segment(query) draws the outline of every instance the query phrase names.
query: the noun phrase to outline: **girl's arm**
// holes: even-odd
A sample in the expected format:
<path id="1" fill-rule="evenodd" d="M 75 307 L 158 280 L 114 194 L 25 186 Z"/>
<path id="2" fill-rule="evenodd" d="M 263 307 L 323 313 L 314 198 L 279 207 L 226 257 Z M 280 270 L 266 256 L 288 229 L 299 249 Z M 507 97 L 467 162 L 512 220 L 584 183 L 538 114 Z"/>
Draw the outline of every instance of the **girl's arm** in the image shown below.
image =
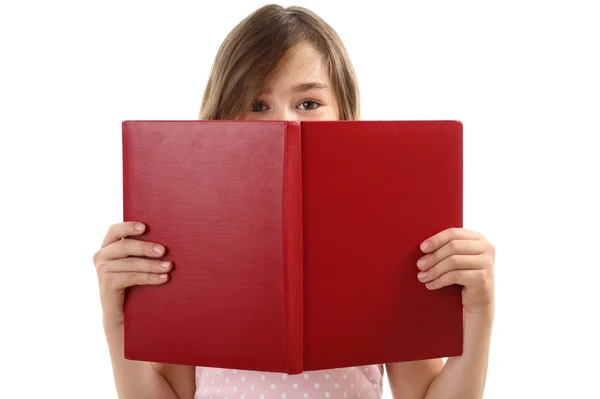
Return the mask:
<path id="1" fill-rule="evenodd" d="M 160 285 L 168 281 L 167 274 L 171 269 L 171 264 L 164 265 L 156 258 L 161 256 L 165 249 L 162 245 L 132 238 L 144 234 L 146 226 L 142 223 L 132 222 L 122 222 L 111 226 L 106 234 L 100 249 L 95 253 L 93 258 L 98 277 L 103 318 L 103 325 L 108 345 L 118 397 L 124 399 L 164 398 L 169 399 L 193 399 L 195 387 L 194 368 L 190 367 L 157 364 L 129 360 L 124 358 L 124 320 L 123 307 L 126 288 L 136 285 Z"/>
<path id="2" fill-rule="evenodd" d="M 426 394 L 425 399 L 450 398 L 482 398 L 486 379 L 493 318 L 493 311 L 477 314 L 470 314 L 465 312 L 464 329 L 464 344 L 462 356 L 448 358 L 447 362 L 440 374 L 434 378 Z"/>
<path id="3" fill-rule="evenodd" d="M 194 367 L 135 361 L 124 358 L 123 339 L 123 328 L 113 328 L 106 331 L 115 382 L 119 399 L 193 399 L 195 391 Z"/>
<path id="4" fill-rule="evenodd" d="M 437 359 L 387 364 L 386 368 L 391 390 L 394 398 L 411 399 L 450 399 L 454 398 L 469 399 L 482 398 L 486 378 L 493 317 L 493 310 L 479 314 L 470 314 L 465 312 L 464 325 L 464 338 L 463 355 L 455 357 L 449 357 L 445 365 L 441 359 Z"/>
<path id="5" fill-rule="evenodd" d="M 495 249 L 482 234 L 459 228 L 449 228 L 422 242 L 421 249 L 425 254 L 417 264 L 419 271 L 417 278 L 429 289 L 433 290 L 455 284 L 462 285 L 463 323 L 463 352 L 461 356 L 449 358 L 444 366 L 442 359 L 391 364 L 387 366 L 390 385 L 395 397 L 401 398 L 430 399 L 477 399 L 482 398 L 487 374 L 489 351 L 494 313 L 494 275 Z"/>

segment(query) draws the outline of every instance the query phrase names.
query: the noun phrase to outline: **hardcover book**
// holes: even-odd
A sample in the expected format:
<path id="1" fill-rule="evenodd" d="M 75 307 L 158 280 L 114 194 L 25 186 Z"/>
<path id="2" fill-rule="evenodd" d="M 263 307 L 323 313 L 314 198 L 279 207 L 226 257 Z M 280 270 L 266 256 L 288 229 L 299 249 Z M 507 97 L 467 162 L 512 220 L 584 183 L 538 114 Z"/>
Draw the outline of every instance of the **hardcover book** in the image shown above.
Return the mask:
<path id="1" fill-rule="evenodd" d="M 297 373 L 304 371 L 454 356 L 462 354 L 463 322 L 460 285 L 430 291 L 417 278 L 421 241 L 449 227 L 462 227 L 463 163 L 462 123 L 455 121 L 126 121 L 122 123 L 123 152 L 123 220 L 145 222 L 148 231 L 135 239 L 161 243 L 168 249 L 162 258 L 174 262 L 168 283 L 157 286 L 133 286 L 125 292 L 125 358 L 136 360 L 214 367 Z"/>

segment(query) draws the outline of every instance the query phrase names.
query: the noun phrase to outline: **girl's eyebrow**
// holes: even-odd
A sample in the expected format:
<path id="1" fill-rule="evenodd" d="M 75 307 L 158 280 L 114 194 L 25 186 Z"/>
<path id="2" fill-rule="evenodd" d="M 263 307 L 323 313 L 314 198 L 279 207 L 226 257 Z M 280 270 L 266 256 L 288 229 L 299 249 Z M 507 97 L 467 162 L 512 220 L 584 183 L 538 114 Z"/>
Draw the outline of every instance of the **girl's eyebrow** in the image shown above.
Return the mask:
<path id="1" fill-rule="evenodd" d="M 318 82 L 307 82 L 309 83 L 304 83 L 296 85 L 292 88 L 292 92 L 296 93 L 300 92 L 304 92 L 308 91 L 312 89 L 324 90 L 328 90 L 329 88 L 328 86 L 322 83 Z"/>
<path id="2" fill-rule="evenodd" d="M 313 89 L 322 90 L 330 90 L 329 86 L 320 82 L 306 82 L 308 83 L 303 83 L 295 85 L 290 89 L 294 93 L 300 93 L 308 91 Z M 265 89 L 260 92 L 260 94 L 268 95 L 272 93 L 270 89 Z"/>

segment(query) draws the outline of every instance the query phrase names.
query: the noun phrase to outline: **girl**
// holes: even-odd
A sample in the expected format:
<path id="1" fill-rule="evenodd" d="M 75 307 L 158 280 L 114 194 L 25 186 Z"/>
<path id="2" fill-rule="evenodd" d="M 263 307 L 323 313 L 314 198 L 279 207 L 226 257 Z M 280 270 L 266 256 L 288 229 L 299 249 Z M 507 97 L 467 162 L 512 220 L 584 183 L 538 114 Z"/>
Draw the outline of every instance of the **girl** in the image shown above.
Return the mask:
<path id="1" fill-rule="evenodd" d="M 225 40 L 217 54 L 201 106 L 200 119 L 307 120 L 355 120 L 359 118 L 359 95 L 356 78 L 345 48 L 334 30 L 315 14 L 303 8 L 271 5 L 257 10 L 235 27 Z M 165 248 L 159 243 L 144 242 L 133 238 L 144 233 L 145 225 L 139 221 L 112 225 L 94 259 L 98 275 L 103 313 L 103 323 L 109 347 L 117 390 L 120 398 L 170 398 L 174 399 L 213 398 L 380 398 L 385 365 L 376 365 L 310 372 L 298 375 L 231 370 L 129 361 L 123 357 L 123 303 L 125 287 L 142 284 L 157 285 L 167 283 L 171 264 L 153 259 L 161 256 Z M 493 278 L 494 248 L 481 234 L 460 228 L 451 228 L 426 239 L 421 246 L 423 256 L 415 266 L 415 276 L 431 291 L 452 284 L 461 284 L 464 313 L 464 351 L 461 356 L 448 359 L 445 365 L 442 359 L 386 364 L 385 368 L 393 396 L 398 399 L 435 398 L 481 398 L 484 388 L 494 310 L 494 287 Z"/>

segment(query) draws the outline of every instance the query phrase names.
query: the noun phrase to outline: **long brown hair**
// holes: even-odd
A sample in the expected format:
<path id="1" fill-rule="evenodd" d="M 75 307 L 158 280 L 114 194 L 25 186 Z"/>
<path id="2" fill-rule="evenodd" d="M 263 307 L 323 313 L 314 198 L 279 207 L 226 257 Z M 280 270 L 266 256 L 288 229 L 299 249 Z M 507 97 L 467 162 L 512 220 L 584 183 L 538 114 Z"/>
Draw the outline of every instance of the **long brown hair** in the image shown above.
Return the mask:
<path id="1" fill-rule="evenodd" d="M 332 89 L 339 106 L 339 120 L 358 120 L 360 115 L 359 93 L 356 75 L 346 50 L 340 38 L 330 25 L 310 10 L 296 6 L 285 8 L 278 5 L 268 5 L 258 9 L 243 20 L 231 31 L 222 44 L 215 58 L 202 102 L 199 118 L 204 120 L 239 119 L 250 107 L 252 102 L 278 68 L 280 61 L 289 49 L 301 42 L 306 41 L 322 54 L 324 63 L 332 85 Z"/>

